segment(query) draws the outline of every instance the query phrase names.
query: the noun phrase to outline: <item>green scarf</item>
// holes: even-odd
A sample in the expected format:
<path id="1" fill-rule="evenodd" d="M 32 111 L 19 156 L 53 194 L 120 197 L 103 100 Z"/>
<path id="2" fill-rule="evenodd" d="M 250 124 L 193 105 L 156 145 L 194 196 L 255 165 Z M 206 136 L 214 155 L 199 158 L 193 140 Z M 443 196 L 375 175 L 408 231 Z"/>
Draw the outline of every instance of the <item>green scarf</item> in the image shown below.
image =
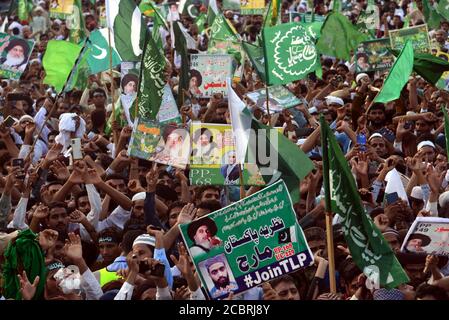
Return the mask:
<path id="1" fill-rule="evenodd" d="M 42 298 L 44 293 L 44 288 L 46 280 L 46 269 L 43 251 L 39 245 L 36 234 L 29 229 L 26 230 L 21 231 L 16 239 L 10 242 L 4 254 L 5 262 L 3 266 L 4 288 L 4 294 L 5 298 L 10 299 L 21 300 L 22 298 L 20 291 L 20 282 L 17 275 L 22 273 L 23 269 L 25 271 L 30 282 L 33 283 L 36 276 L 41 277 L 33 300 L 37 300 Z"/>

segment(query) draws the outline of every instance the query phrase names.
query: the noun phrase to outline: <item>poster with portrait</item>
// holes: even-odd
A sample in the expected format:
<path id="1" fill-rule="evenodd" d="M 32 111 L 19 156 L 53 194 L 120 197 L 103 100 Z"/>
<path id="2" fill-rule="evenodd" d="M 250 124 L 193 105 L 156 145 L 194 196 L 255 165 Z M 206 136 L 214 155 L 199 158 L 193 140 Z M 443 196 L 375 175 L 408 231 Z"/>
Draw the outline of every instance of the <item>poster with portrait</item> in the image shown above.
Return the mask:
<path id="1" fill-rule="evenodd" d="M 269 105 L 270 113 L 280 112 L 285 109 L 291 108 L 295 106 L 299 105 L 303 102 L 298 98 L 286 88 L 282 85 L 276 85 L 268 87 Z M 266 89 L 260 89 L 245 95 L 258 107 L 266 111 L 267 113 L 266 93 Z"/>
<path id="2" fill-rule="evenodd" d="M 192 222 L 180 226 L 182 236 L 197 270 L 203 285 L 212 299 L 219 300 L 226 298 L 231 292 L 235 294 L 242 293 L 263 283 L 277 278 L 289 273 L 294 272 L 313 264 L 313 256 L 301 228 L 297 222 L 291 199 L 283 179 L 250 196 Z"/>
<path id="3" fill-rule="evenodd" d="M 121 104 L 125 112 L 125 115 L 130 126 L 134 123 L 135 109 L 135 100 L 137 96 L 137 91 L 139 80 L 140 62 L 122 62 L 120 68 L 121 66 L 121 78 L 120 87 L 121 93 L 120 98 Z"/>
<path id="4" fill-rule="evenodd" d="M 134 124 L 133 131 L 130 140 L 128 148 L 128 155 L 141 159 L 147 160 L 151 158 L 156 151 L 156 147 L 160 141 L 161 135 L 161 130 L 158 123 L 154 121 L 142 119 L 138 119 Z"/>
<path id="5" fill-rule="evenodd" d="M 190 133 L 192 140 L 192 152 L 190 168 L 190 180 L 192 185 L 240 185 L 239 174 L 239 169 L 236 160 L 235 143 L 231 124 L 207 124 L 199 122 L 193 122 L 190 127 Z M 256 164 L 244 164 L 242 173 L 244 185 L 256 185 L 261 186 L 265 184 Z"/>
<path id="6" fill-rule="evenodd" d="M 265 0 L 240 0 L 240 14 L 243 15 L 263 15 L 265 10 Z"/>
<path id="7" fill-rule="evenodd" d="M 411 40 L 413 45 L 414 52 L 425 53 L 429 53 L 430 49 L 430 41 L 429 37 L 427 24 L 417 26 L 408 28 L 393 30 L 389 31 L 390 44 L 392 49 L 396 50 L 400 50 L 404 47 L 407 40 Z"/>
<path id="8" fill-rule="evenodd" d="M 391 68 L 394 62 L 394 55 L 390 53 L 388 49 L 390 46 L 390 38 L 383 38 L 374 40 L 362 42 L 358 48 L 356 54 L 356 73 L 385 70 Z"/>
<path id="9" fill-rule="evenodd" d="M 99 24 L 100 28 L 107 28 L 106 6 L 100 6 L 99 8 L 98 6 L 99 18 Z"/>
<path id="10" fill-rule="evenodd" d="M 155 152 L 148 160 L 182 169 L 185 169 L 189 163 L 191 147 L 190 146 L 190 135 L 188 130 L 185 126 L 174 123 L 168 123 L 160 126 L 161 131 L 160 132 L 161 137 L 156 147 Z"/>
<path id="11" fill-rule="evenodd" d="M 449 219 L 445 218 L 431 217 L 417 217 L 408 232 L 401 247 L 401 251 L 404 252 L 420 253 L 428 255 L 430 254 L 444 256 L 449 256 Z"/>
<path id="12" fill-rule="evenodd" d="M 441 77 L 436 84 L 436 87 L 442 90 L 449 91 L 449 71 L 447 71 L 443 73 Z M 438 57 L 447 61 L 449 61 L 449 54 L 441 51 L 438 51 L 434 54 Z"/>
<path id="13" fill-rule="evenodd" d="M 30 40 L 26 40 L 22 38 L 11 36 L 5 33 L 0 33 L 0 78 L 6 79 L 19 80 L 22 74 L 25 70 L 29 60 L 34 47 L 34 41 Z"/>
<path id="14" fill-rule="evenodd" d="M 74 0 L 51 0 L 49 8 L 50 16 L 52 18 L 65 19 L 73 13 L 74 7 Z"/>
<path id="15" fill-rule="evenodd" d="M 230 55 L 210 54 L 192 54 L 191 57 L 191 71 L 190 69 L 191 76 L 189 84 L 189 91 L 196 96 L 203 97 L 210 97 L 216 93 L 220 93 L 227 97 L 227 86 L 226 79 L 232 78 L 233 69 L 232 68 L 232 58 Z"/>

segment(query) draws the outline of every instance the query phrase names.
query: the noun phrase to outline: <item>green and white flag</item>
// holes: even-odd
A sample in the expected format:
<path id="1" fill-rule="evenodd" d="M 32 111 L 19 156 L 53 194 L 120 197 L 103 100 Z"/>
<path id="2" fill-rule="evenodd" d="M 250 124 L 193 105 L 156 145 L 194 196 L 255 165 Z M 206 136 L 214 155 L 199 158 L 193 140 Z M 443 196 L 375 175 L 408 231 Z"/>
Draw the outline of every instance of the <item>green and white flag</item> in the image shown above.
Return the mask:
<path id="1" fill-rule="evenodd" d="M 181 0 L 178 7 L 178 12 L 181 14 L 187 15 L 194 19 L 198 17 L 199 13 L 199 11 L 197 7 L 196 8 L 195 3 L 197 3 L 197 0 Z"/>
<path id="2" fill-rule="evenodd" d="M 265 60 L 263 48 L 253 44 L 243 41 L 242 42 L 242 47 L 246 53 L 257 73 L 263 82 L 266 82 L 265 67 Z"/>
<path id="3" fill-rule="evenodd" d="M 92 74 L 94 74 L 108 70 L 109 70 L 110 53 L 109 49 L 108 36 L 108 29 L 106 28 L 96 30 L 91 33 L 89 38 L 88 45 L 90 49 L 89 55 L 87 60 Z M 117 66 L 121 61 L 119 56 L 117 52 L 113 46 L 112 49 L 112 67 Z"/>
<path id="4" fill-rule="evenodd" d="M 237 41 L 240 39 L 239 38 L 236 33 L 233 29 L 229 21 L 222 15 L 224 14 L 218 14 L 215 18 L 211 28 L 210 36 L 211 42 L 216 41 Z"/>
<path id="5" fill-rule="evenodd" d="M 414 54 L 412 42 L 408 40 L 402 50 L 398 57 L 394 63 L 386 79 L 383 84 L 381 91 L 377 95 L 374 100 L 374 102 L 386 103 L 394 100 L 398 99 L 403 88 L 408 81 L 411 74 L 413 70 Z"/>
<path id="6" fill-rule="evenodd" d="M 111 40 L 113 47 L 115 47 L 122 61 L 140 61 L 145 39 L 145 33 L 146 27 L 141 12 L 133 0 L 105 0 L 108 27 L 112 30 Z"/>
<path id="7" fill-rule="evenodd" d="M 446 152 L 448 161 L 449 163 L 449 119 L 447 111 L 446 106 L 444 106 L 443 105 L 442 110 L 444 114 L 444 131 L 446 146 Z"/>
<path id="8" fill-rule="evenodd" d="M 201 33 L 205 30 L 205 26 L 204 25 L 207 21 L 207 15 L 203 13 L 200 13 L 194 22 L 196 24 L 198 28 L 198 32 Z"/>
<path id="9" fill-rule="evenodd" d="M 315 40 L 317 36 L 311 25 L 306 26 L 300 23 L 293 22 L 263 29 L 263 37 L 265 61 L 265 71 L 267 84 L 271 85 L 280 84 L 285 84 L 305 78 L 308 74 L 317 70 L 320 66 L 318 53 L 315 47 Z"/>
<path id="10" fill-rule="evenodd" d="M 209 2 L 209 6 L 207 12 L 207 23 L 209 27 L 211 27 L 214 21 L 216 16 L 219 14 L 219 10 L 217 5 L 216 0 L 210 0 Z"/>
<path id="11" fill-rule="evenodd" d="M 440 0 L 437 9 L 438 13 L 447 20 L 449 20 L 449 1 L 445 0 Z"/>
<path id="12" fill-rule="evenodd" d="M 33 9 L 33 2 L 30 0 L 18 0 L 17 14 L 19 18 L 19 20 L 23 21 L 24 20 L 28 21 L 30 17 L 32 9 Z"/>
<path id="13" fill-rule="evenodd" d="M 354 261 L 363 272 L 377 287 L 394 288 L 401 284 L 409 282 L 409 278 L 402 268 L 390 246 L 363 207 L 354 178 L 338 142 L 325 120 L 321 116 L 321 144 L 323 148 L 323 171 L 326 205 L 326 210 L 338 215 L 343 219 L 342 224 L 345 239 Z"/>
<path id="14" fill-rule="evenodd" d="M 86 39 L 86 35 L 85 24 L 82 8 L 81 0 L 74 0 L 72 13 L 66 17 L 66 23 L 67 27 L 70 31 L 69 32 L 69 41 L 78 44 L 82 43 Z"/>
<path id="15" fill-rule="evenodd" d="M 155 119 L 160 107 L 164 90 L 165 82 L 165 58 L 157 47 L 150 33 L 146 32 L 146 42 L 142 59 L 139 85 L 138 96 L 138 113 L 140 118 L 153 120 Z"/>

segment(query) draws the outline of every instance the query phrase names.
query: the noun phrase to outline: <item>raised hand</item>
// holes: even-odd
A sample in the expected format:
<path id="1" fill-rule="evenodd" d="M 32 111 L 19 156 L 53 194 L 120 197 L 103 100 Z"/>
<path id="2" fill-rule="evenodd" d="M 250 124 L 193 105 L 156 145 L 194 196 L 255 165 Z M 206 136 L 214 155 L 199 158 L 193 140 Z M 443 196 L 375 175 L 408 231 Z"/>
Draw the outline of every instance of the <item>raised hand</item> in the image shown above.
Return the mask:
<path id="1" fill-rule="evenodd" d="M 57 179 L 61 181 L 65 181 L 70 177 L 70 173 L 67 167 L 61 162 L 57 160 L 51 164 L 49 168 L 57 178 Z"/>
<path id="2" fill-rule="evenodd" d="M 158 180 L 157 168 L 156 163 L 155 163 L 152 168 L 147 174 L 146 176 L 147 186 L 147 192 L 154 193 L 156 190 L 157 178 Z"/>
<path id="3" fill-rule="evenodd" d="M 185 247 L 184 244 L 180 243 L 178 245 L 179 259 L 177 258 L 173 255 L 170 256 L 173 262 L 182 274 L 185 277 L 192 274 L 193 273 L 190 264 L 189 256 Z"/>
<path id="4" fill-rule="evenodd" d="M 63 249 L 64 254 L 73 261 L 76 261 L 82 259 L 82 249 L 81 240 L 79 236 L 73 233 L 69 233 L 68 235 L 69 239 L 66 239 L 66 241 L 65 245 Z"/>
<path id="5" fill-rule="evenodd" d="M 177 223 L 180 224 L 185 224 L 189 223 L 195 218 L 197 211 L 193 203 L 187 203 L 182 209 L 178 217 Z"/>
<path id="6" fill-rule="evenodd" d="M 374 218 L 374 222 L 375 224 L 381 232 L 385 232 L 386 230 L 389 226 L 389 219 L 387 215 L 385 214 L 379 214 Z"/>
<path id="7" fill-rule="evenodd" d="M 38 236 L 38 240 L 39 244 L 44 251 L 54 247 L 58 238 L 58 232 L 54 230 L 50 229 L 46 229 L 42 231 L 41 231 Z"/>
<path id="8" fill-rule="evenodd" d="M 90 184 L 97 185 L 103 181 L 96 170 L 92 168 L 88 168 L 85 175 L 84 174 L 83 179 L 85 184 Z"/>
<path id="9" fill-rule="evenodd" d="M 87 167 L 86 163 L 82 160 L 81 160 L 74 162 L 74 169 L 68 180 L 69 181 L 74 184 L 81 184 L 84 182 L 84 178 L 86 175 L 87 171 Z"/>
<path id="10" fill-rule="evenodd" d="M 48 163 L 52 163 L 57 160 L 63 148 L 64 147 L 60 144 L 55 144 L 47 153 L 45 159 Z"/>
<path id="11" fill-rule="evenodd" d="M 36 276 L 32 284 L 30 282 L 25 271 L 23 271 L 22 275 L 18 274 L 18 276 L 20 283 L 20 290 L 22 297 L 23 300 L 31 300 L 34 296 L 36 292 L 36 290 L 40 280 L 40 276 Z"/>
<path id="12" fill-rule="evenodd" d="M 49 208 L 46 206 L 42 204 L 35 209 L 35 210 L 33 214 L 33 218 L 40 219 L 40 220 L 44 219 L 48 216 L 49 212 Z"/>
<path id="13" fill-rule="evenodd" d="M 280 300 L 280 298 L 276 291 L 275 291 L 269 283 L 264 283 L 262 284 L 263 292 L 263 299 L 266 300 Z"/>
<path id="14" fill-rule="evenodd" d="M 80 223 L 86 218 L 85 214 L 78 210 L 74 210 L 69 216 L 69 218 L 70 222 L 75 223 Z"/>
<path id="15" fill-rule="evenodd" d="M 147 191 L 142 187 L 139 180 L 137 179 L 133 179 L 129 181 L 128 186 L 129 191 L 134 194 Z"/>
<path id="16" fill-rule="evenodd" d="M 440 188 L 441 185 L 444 177 L 443 173 L 439 172 L 438 171 L 434 169 L 432 165 L 429 165 L 427 169 L 426 176 L 425 176 L 430 188 L 433 193 L 438 194 L 439 194 Z"/>
<path id="17" fill-rule="evenodd" d="M 121 137 L 125 139 L 129 139 L 131 137 L 132 133 L 132 128 L 129 126 L 125 126 L 121 131 Z"/>

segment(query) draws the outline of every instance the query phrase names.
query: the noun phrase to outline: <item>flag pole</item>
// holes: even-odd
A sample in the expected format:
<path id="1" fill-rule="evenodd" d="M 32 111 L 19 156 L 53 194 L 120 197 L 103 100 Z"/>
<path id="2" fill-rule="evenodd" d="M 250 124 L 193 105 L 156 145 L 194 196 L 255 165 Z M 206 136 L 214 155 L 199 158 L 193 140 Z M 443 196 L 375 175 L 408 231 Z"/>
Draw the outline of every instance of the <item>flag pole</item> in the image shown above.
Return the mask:
<path id="1" fill-rule="evenodd" d="M 112 68 L 112 54 L 111 35 L 111 31 L 109 25 L 108 28 L 108 36 L 109 56 L 109 68 L 111 80 L 111 86 L 112 106 L 112 116 L 115 122 L 115 107 L 114 98 L 115 94 L 114 85 L 114 78 Z"/>
<path id="2" fill-rule="evenodd" d="M 321 144 L 323 147 L 323 174 L 325 186 L 325 215 L 326 229 L 327 249 L 329 266 L 329 271 L 330 289 L 331 293 L 336 293 L 335 263 L 334 248 L 333 236 L 332 217 L 330 192 L 329 177 L 329 170 L 327 142 L 325 129 L 323 116 L 321 115 L 320 119 L 321 133 Z"/>
<path id="3" fill-rule="evenodd" d="M 245 192 L 243 177 L 242 164 L 239 163 L 238 166 L 239 174 L 240 192 L 240 199 L 244 199 L 246 196 L 246 190 Z"/>
<path id="4" fill-rule="evenodd" d="M 267 84 L 265 83 L 266 100 L 266 106 L 268 114 L 269 124 L 267 125 L 271 126 L 271 116 L 269 106 L 269 92 Z"/>

